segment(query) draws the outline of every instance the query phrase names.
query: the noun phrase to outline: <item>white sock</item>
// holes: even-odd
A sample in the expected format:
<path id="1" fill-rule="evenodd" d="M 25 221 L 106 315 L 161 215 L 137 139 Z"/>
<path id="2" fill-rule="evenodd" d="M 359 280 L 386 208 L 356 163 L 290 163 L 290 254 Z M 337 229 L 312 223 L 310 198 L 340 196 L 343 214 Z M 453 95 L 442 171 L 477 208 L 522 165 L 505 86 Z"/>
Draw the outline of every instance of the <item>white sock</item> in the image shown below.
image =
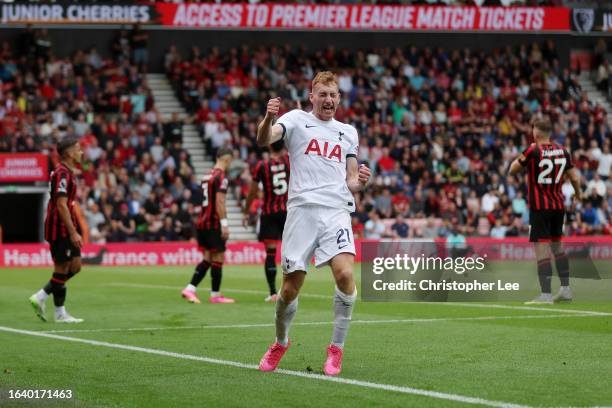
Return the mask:
<path id="1" fill-rule="evenodd" d="M 36 294 L 36 298 L 42 302 L 45 302 L 47 299 L 49 295 L 42 289 L 40 289 Z"/>
<path id="2" fill-rule="evenodd" d="M 56 306 L 55 310 L 55 314 L 58 315 L 62 315 L 66 314 L 66 311 L 64 306 Z"/>
<path id="3" fill-rule="evenodd" d="M 336 287 L 335 289 L 334 302 L 334 327 L 332 340 L 332 344 L 340 348 L 343 348 L 346 337 L 348 333 L 349 326 L 352 315 L 353 306 L 357 296 L 357 289 L 354 290 L 353 294 L 349 295 L 345 294 Z"/>
<path id="4" fill-rule="evenodd" d="M 197 288 L 193 285 L 192 284 L 188 284 L 186 287 L 186 290 L 191 291 L 195 293 Z"/>
<path id="5" fill-rule="evenodd" d="M 211 291 L 210 294 L 211 297 L 216 297 L 220 296 L 220 292 Z"/>
<path id="6" fill-rule="evenodd" d="M 280 294 L 276 304 L 275 322 L 276 326 L 276 341 L 286 347 L 288 343 L 288 334 L 291 323 L 296 313 L 298 305 L 298 298 L 289 303 L 286 303 Z"/>
<path id="7" fill-rule="evenodd" d="M 565 291 L 569 290 L 571 288 L 568 286 L 560 286 L 560 290 Z"/>

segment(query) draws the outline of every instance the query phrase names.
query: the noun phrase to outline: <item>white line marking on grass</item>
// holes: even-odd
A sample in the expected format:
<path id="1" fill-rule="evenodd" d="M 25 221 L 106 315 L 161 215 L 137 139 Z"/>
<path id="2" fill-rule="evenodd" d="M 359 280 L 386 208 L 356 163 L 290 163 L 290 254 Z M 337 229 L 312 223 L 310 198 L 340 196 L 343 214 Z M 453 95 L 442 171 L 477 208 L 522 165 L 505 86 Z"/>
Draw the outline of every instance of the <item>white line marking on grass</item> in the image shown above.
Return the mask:
<path id="1" fill-rule="evenodd" d="M 155 289 L 167 289 L 179 291 L 183 288 L 167 285 L 140 284 L 132 283 L 124 283 L 114 282 L 109 284 L 110 286 L 130 288 Z M 242 289 L 238 289 L 224 288 L 223 292 L 244 294 L 269 295 L 269 291 L 252 290 Z M 300 293 L 299 297 L 304 297 L 324 299 L 332 299 L 332 296 L 316 294 Z"/>
<path id="2" fill-rule="evenodd" d="M 284 369 L 278 369 L 275 373 L 315 380 L 331 382 L 412 395 L 416 395 L 433 398 L 464 403 L 504 408 L 529 408 L 528 406 L 515 404 L 507 402 L 491 400 L 454 394 L 386 384 L 376 383 L 340 377 L 330 377 L 322 375 Z M 215 365 L 228 366 L 252 370 L 257 370 L 258 366 L 254 364 L 248 364 L 232 361 L 179 353 L 156 349 L 85 339 L 70 337 L 0 326 L 0 331 L 24 335 L 47 338 L 96 346 L 143 353 L 193 361 L 197 361 Z"/>
<path id="3" fill-rule="evenodd" d="M 574 313 L 581 314 L 586 314 L 602 316 L 610 315 L 610 313 L 593 311 L 572 309 L 525 306 L 505 305 L 497 304 L 446 302 L 412 302 L 418 304 L 440 305 L 451 306 L 479 308 L 493 308 L 515 310 L 540 311 L 547 311 L 572 314 Z M 180 291 L 182 287 L 178 287 L 167 285 L 158 285 L 131 283 L 111 282 L 110 286 L 130 288 L 155 289 L 168 289 Z M 223 291 L 230 293 L 258 294 L 269 295 L 269 292 L 256 290 L 234 289 L 224 289 Z M 304 297 L 324 299 L 332 299 L 334 296 L 322 295 L 318 294 L 300 293 L 299 296 Z"/>
<path id="4" fill-rule="evenodd" d="M 558 315 L 529 315 L 507 316 L 490 316 L 468 317 L 428 318 L 398 319 L 374 320 L 353 320 L 350 324 L 364 324 L 368 325 L 375 324 L 425 323 L 464 321 L 512 320 L 515 319 L 537 319 L 560 318 L 589 317 L 601 317 L 601 315 L 581 314 L 560 314 Z M 257 328 L 274 327 L 275 323 L 255 323 L 253 324 L 235 324 L 213 325 L 186 326 L 164 327 L 124 328 L 90 329 L 73 329 L 51 330 L 35 331 L 41 333 L 87 333 L 110 332 L 130 332 L 153 331 L 191 330 L 206 329 L 228 329 Z M 295 322 L 291 326 L 304 326 L 333 325 L 334 321 L 321 321 L 317 322 Z M 612 316 L 611 313 L 606 316 Z"/>
<path id="5" fill-rule="evenodd" d="M 547 311 L 574 314 L 585 314 L 597 316 L 605 316 L 610 315 L 610 313 L 593 311 L 572 309 L 543 307 L 525 306 L 520 306 L 497 304 L 469 303 L 441 302 L 424 302 L 422 303 L 452 306 L 454 305 L 462 307 L 485 308 L 491 308 L 508 309 L 517 310 L 540 311 Z"/>

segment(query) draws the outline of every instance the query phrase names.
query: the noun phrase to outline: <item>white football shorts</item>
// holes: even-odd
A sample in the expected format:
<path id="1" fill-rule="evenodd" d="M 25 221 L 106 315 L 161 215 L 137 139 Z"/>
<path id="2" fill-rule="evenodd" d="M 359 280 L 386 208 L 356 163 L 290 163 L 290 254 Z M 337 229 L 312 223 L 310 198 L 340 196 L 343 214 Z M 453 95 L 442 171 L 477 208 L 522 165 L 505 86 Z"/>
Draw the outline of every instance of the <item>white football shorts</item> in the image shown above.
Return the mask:
<path id="1" fill-rule="evenodd" d="M 350 213 L 345 209 L 313 205 L 304 205 L 290 208 L 289 207 L 282 237 L 281 260 L 284 273 L 291 273 L 297 270 L 305 272 L 314 254 L 316 268 L 326 265 L 335 256 L 341 253 L 349 253 L 356 255 L 354 239 L 351 223 Z"/>

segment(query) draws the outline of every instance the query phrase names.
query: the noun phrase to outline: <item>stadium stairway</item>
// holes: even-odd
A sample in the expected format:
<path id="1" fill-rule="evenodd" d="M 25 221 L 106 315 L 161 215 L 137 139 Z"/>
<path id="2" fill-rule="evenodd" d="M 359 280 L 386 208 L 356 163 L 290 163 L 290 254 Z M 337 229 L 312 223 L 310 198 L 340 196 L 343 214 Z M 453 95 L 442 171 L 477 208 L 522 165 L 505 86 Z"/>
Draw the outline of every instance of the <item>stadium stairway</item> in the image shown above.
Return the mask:
<path id="1" fill-rule="evenodd" d="M 594 103 L 600 104 L 607 112 L 608 126 L 612 129 L 612 105 L 608 99 L 607 99 L 605 94 L 598 90 L 592 78 L 592 73 L 588 71 L 582 71 L 578 79 L 580 85 L 582 90 L 586 92 L 589 100 Z"/>
<path id="2" fill-rule="evenodd" d="M 159 111 L 163 120 L 168 120 L 173 112 L 178 112 L 181 119 L 185 119 L 189 115 L 176 96 L 169 82 L 164 74 L 149 73 L 147 76 L 147 82 L 153 94 L 155 100 L 155 104 Z M 212 160 L 206 155 L 205 146 L 199 136 L 197 128 L 192 123 L 185 123 L 183 129 L 183 146 L 189 152 L 194 169 L 199 179 L 211 170 L 214 164 Z M 226 204 L 227 204 L 228 221 L 230 230 L 230 240 L 234 241 L 245 240 L 256 240 L 256 234 L 251 228 L 245 229 L 242 225 L 242 213 L 237 201 L 234 197 L 228 196 Z"/>

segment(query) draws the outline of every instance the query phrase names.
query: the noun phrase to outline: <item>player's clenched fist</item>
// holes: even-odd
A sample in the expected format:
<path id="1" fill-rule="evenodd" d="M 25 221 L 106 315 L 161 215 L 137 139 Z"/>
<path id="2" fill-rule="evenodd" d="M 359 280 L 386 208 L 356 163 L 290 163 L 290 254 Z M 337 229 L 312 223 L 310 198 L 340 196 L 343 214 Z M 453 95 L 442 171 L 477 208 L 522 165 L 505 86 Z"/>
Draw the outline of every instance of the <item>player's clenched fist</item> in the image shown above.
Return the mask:
<path id="1" fill-rule="evenodd" d="M 280 97 L 275 97 L 277 98 L 270 99 L 267 105 L 267 110 L 266 114 L 269 115 L 274 116 L 278 115 L 280 109 L 281 99 Z"/>
<path id="2" fill-rule="evenodd" d="M 371 175 L 371 171 L 370 170 L 365 164 L 361 164 L 359 167 L 358 179 L 361 184 L 366 185 Z"/>

